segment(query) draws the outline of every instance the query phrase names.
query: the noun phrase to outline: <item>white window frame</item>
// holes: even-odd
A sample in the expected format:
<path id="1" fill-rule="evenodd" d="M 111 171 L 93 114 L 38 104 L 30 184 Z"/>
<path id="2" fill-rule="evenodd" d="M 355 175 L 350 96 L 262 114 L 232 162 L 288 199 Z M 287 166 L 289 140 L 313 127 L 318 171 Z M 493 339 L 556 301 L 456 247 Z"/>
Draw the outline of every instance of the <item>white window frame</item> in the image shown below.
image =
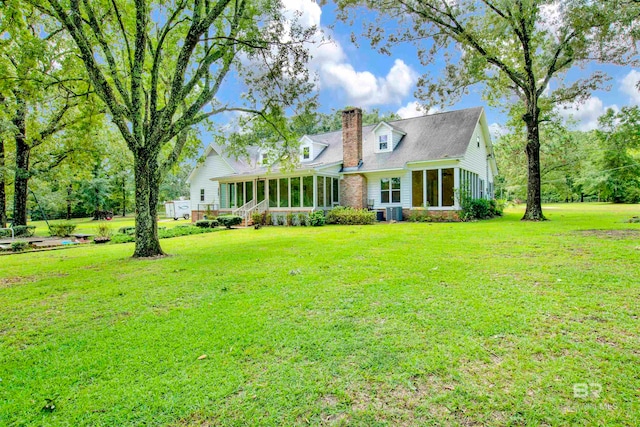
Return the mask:
<path id="1" fill-rule="evenodd" d="M 383 134 L 378 136 L 378 147 L 379 151 L 383 152 L 384 151 L 389 151 L 389 135 L 387 134 Z M 383 149 L 382 144 L 384 144 L 384 148 Z"/>
<path id="2" fill-rule="evenodd" d="M 402 203 L 402 177 L 398 176 L 392 177 L 385 177 L 380 179 L 380 203 L 387 205 L 394 204 L 398 204 Z M 382 187 L 382 182 L 387 179 L 389 183 L 389 189 L 385 191 Z M 399 188 L 395 189 L 393 188 L 392 181 L 396 178 L 399 182 Z M 384 202 L 382 196 L 384 192 L 388 192 L 389 198 L 389 202 Z M 393 193 L 398 191 L 399 196 L 399 200 L 396 202 L 393 201 Z"/>
<path id="3" fill-rule="evenodd" d="M 302 156 L 303 160 L 309 160 L 311 157 L 311 147 L 309 146 L 306 146 L 302 147 Z"/>

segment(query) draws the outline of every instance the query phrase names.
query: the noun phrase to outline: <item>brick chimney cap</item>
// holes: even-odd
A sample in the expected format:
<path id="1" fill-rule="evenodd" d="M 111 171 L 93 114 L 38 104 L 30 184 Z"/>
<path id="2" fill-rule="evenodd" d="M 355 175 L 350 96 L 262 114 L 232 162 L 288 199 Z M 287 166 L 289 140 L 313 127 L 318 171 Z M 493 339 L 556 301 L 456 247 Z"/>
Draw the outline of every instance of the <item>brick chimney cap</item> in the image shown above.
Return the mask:
<path id="1" fill-rule="evenodd" d="M 346 107 L 343 111 L 343 113 L 346 113 L 354 111 L 362 111 L 362 109 L 358 107 Z"/>

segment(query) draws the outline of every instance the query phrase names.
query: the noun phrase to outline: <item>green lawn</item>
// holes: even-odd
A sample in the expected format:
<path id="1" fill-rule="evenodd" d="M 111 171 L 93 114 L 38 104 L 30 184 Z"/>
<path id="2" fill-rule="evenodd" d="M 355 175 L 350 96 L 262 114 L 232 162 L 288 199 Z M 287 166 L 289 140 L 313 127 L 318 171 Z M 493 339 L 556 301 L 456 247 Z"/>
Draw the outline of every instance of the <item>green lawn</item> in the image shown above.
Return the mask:
<path id="1" fill-rule="evenodd" d="M 640 206 L 588 205 L 549 205 L 545 211 L 551 222 L 521 223 L 522 209 L 509 210 L 503 218 L 475 223 L 429 224 L 398 223 L 371 226 L 277 227 L 232 230 L 165 240 L 161 244 L 172 256 L 157 260 L 131 260 L 132 244 L 84 247 L 0 257 L 0 425 L 92 426 L 329 425 L 493 425 L 640 425 L 640 225 L 623 222 L 640 212 Z M 42 410 L 49 398 L 56 405 L 53 411 Z"/>
<path id="2" fill-rule="evenodd" d="M 99 224 L 106 224 L 110 226 L 113 232 L 117 232 L 118 229 L 122 227 L 135 226 L 135 220 L 133 216 L 122 217 L 116 215 L 111 221 L 95 221 L 90 218 L 79 218 L 68 221 L 64 220 L 50 220 L 48 224 L 71 223 L 76 224 L 75 233 L 95 234 Z M 171 228 L 178 225 L 191 224 L 191 220 L 186 220 L 182 219 L 176 220 L 161 217 L 158 222 L 159 227 L 164 227 Z M 35 236 L 49 236 L 48 228 L 45 221 L 32 221 L 28 225 L 36 226 Z"/>

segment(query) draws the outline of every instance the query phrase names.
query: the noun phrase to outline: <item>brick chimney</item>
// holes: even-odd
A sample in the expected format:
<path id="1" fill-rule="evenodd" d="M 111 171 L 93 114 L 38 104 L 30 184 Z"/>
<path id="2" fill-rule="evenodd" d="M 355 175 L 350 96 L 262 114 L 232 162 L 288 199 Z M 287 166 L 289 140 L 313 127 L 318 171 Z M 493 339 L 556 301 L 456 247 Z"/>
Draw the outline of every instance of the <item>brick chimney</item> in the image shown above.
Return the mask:
<path id="1" fill-rule="evenodd" d="M 358 108 L 351 108 L 342 111 L 342 121 L 343 165 L 343 172 L 346 172 L 343 177 L 340 184 L 340 198 L 342 206 L 349 206 L 358 209 L 363 209 L 367 207 L 367 180 L 365 176 L 359 173 L 352 173 L 357 171 L 362 161 L 362 111 Z"/>
<path id="2" fill-rule="evenodd" d="M 346 169 L 353 168 L 357 168 L 360 164 L 362 160 L 362 111 L 358 108 L 352 108 L 342 111 L 342 124 L 343 160 L 343 167 Z"/>

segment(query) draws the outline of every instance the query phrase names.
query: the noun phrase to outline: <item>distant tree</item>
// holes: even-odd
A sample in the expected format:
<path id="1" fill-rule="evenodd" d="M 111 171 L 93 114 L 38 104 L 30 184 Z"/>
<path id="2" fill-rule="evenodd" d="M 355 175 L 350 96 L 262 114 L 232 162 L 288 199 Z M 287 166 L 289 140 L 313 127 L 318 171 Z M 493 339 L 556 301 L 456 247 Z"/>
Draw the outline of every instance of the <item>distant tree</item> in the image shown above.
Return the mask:
<path id="1" fill-rule="evenodd" d="M 640 147 L 640 106 L 633 107 L 622 107 L 618 113 L 610 109 L 599 119 L 600 128 L 596 133 L 600 148 L 599 155 L 594 162 L 600 172 L 597 181 L 597 188 L 601 190 L 603 197 L 615 203 L 640 203 L 640 156 L 637 151 Z"/>
<path id="2" fill-rule="evenodd" d="M 186 131 L 196 124 L 223 112 L 237 112 L 256 117 L 278 128 L 286 111 L 293 108 L 313 88 L 305 65 L 309 56 L 304 44 L 315 33 L 315 28 L 304 29 L 284 16 L 280 1 L 255 2 L 247 0 L 209 0 L 153 2 L 149 0 L 24 0 L 55 19 L 72 38 L 93 86 L 108 108 L 111 119 L 122 135 L 134 158 L 136 225 L 135 257 L 149 257 L 163 254 L 158 238 L 156 222 L 159 186 L 163 176 L 179 158 L 187 138 Z M 228 87 L 235 93 L 228 102 L 219 96 L 222 87 Z"/>
<path id="3" fill-rule="evenodd" d="M 335 110 L 329 114 L 320 113 L 318 119 L 318 123 L 314 130 L 315 131 L 310 133 L 321 133 L 339 130 L 342 128 L 342 110 Z M 402 119 L 398 114 L 391 112 L 383 113 L 377 108 L 370 110 L 363 110 L 362 119 L 363 125 L 375 124 L 384 121 L 392 121 Z"/>
<path id="4" fill-rule="evenodd" d="M 6 2 L 4 12 L 0 17 L 0 31 L 5 36 L 0 43 L 0 93 L 3 99 L 0 107 L 3 111 L 2 115 L 9 118 L 10 126 L 4 130 L 3 135 L 11 135 L 14 141 L 15 156 L 14 160 L 13 225 L 27 225 L 28 181 L 36 174 L 49 171 L 58 166 L 85 141 L 81 136 L 101 112 L 95 100 L 80 63 L 74 56 L 68 54 L 71 43 L 61 32 L 51 31 L 50 24 L 31 8 L 21 8 L 13 2 Z M 69 136 L 76 131 L 75 137 Z M 38 154 L 38 160 L 33 159 Z"/>
<path id="5" fill-rule="evenodd" d="M 584 99 L 606 79 L 600 70 L 586 78 L 567 85 L 563 85 L 563 76 L 573 67 L 592 61 L 627 63 L 638 62 L 635 46 L 639 2 L 622 0 L 596 1 L 571 0 L 563 2 L 551 2 L 540 0 L 420 0 L 399 0 L 392 2 L 381 0 L 339 0 L 338 4 L 347 13 L 362 5 L 381 12 L 378 20 L 366 26 L 366 34 L 374 45 L 387 54 L 397 43 L 410 42 L 418 45 L 420 61 L 425 66 L 442 57 L 446 65 L 441 78 L 435 82 L 427 73 L 419 80 L 418 97 L 428 103 L 451 103 L 457 100 L 474 84 L 484 84 L 484 97 L 492 105 L 505 107 L 513 117 L 519 118 L 526 129 L 527 183 L 527 205 L 523 220 L 544 220 L 541 204 L 540 125 L 554 104 Z M 387 16 L 401 21 L 399 25 L 387 25 Z"/>
<path id="6" fill-rule="evenodd" d="M 556 116 L 541 126 L 540 133 L 541 146 L 540 150 L 541 176 L 541 196 L 543 201 L 570 201 L 576 198 L 581 198 L 583 193 L 581 178 L 585 165 L 594 146 L 594 142 L 588 133 L 568 130 L 560 118 Z M 527 190 L 527 175 L 526 160 L 521 154 L 527 142 L 525 133 L 516 128 L 494 141 L 494 151 L 501 177 L 499 188 L 505 195 L 513 199 L 526 200 Z"/>
<path id="7" fill-rule="evenodd" d="M 191 165 L 187 163 L 181 163 L 175 168 L 168 173 L 160 188 L 160 200 L 165 201 L 176 200 L 182 197 L 189 197 L 190 193 L 187 179 L 192 169 Z"/>

